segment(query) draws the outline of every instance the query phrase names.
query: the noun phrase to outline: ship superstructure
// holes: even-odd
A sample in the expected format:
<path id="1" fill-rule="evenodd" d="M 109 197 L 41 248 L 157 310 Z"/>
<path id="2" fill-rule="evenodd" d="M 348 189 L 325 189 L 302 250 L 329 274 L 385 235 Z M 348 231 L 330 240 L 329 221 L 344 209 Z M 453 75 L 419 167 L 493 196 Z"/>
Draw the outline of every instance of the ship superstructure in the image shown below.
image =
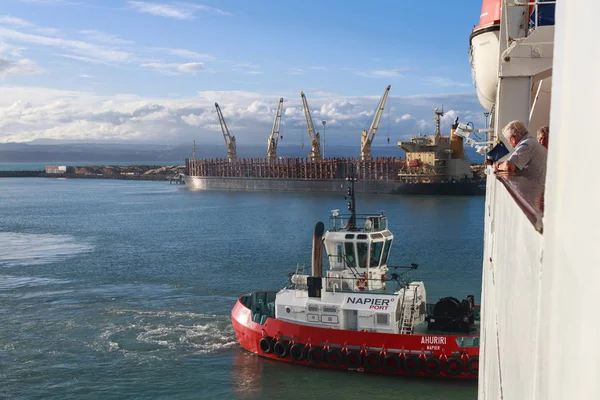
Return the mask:
<path id="1" fill-rule="evenodd" d="M 441 118 L 444 114 L 443 107 L 440 111 L 437 107 L 434 111 L 434 120 L 436 124 L 436 130 L 434 135 L 423 135 L 413 136 L 409 142 L 398 142 L 398 146 L 406 152 L 406 162 L 399 174 L 399 180 L 407 182 L 436 182 L 465 180 L 469 181 L 473 179 L 473 174 L 471 170 L 471 161 L 465 156 L 463 138 L 455 134 L 458 124 L 458 117 L 454 122 L 450 136 L 442 136 L 441 131 Z"/>

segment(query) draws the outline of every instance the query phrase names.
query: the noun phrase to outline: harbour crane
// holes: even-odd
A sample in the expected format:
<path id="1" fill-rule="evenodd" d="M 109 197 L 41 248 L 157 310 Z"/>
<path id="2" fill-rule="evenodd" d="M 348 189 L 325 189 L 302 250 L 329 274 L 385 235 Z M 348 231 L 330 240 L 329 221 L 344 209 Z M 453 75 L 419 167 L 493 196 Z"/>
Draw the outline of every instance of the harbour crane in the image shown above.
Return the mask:
<path id="1" fill-rule="evenodd" d="M 236 140 L 234 135 L 232 135 L 228 128 L 218 103 L 215 103 L 215 105 L 220 124 L 225 142 L 227 149 L 227 157 L 230 162 L 237 160 L 236 149 Z"/>
<path id="2" fill-rule="evenodd" d="M 361 136 L 361 160 L 372 160 L 371 145 L 373 141 L 379 125 L 384 109 L 385 104 L 390 90 L 392 85 L 388 85 L 378 105 L 372 120 L 370 127 L 368 131 L 363 129 Z"/>
<path id="3" fill-rule="evenodd" d="M 309 139 L 311 144 L 311 150 L 309 154 L 310 159 L 314 161 L 317 160 L 321 160 L 320 135 L 315 129 L 310 111 L 304 92 L 301 92 L 301 96 L 307 125 Z"/>
<path id="4" fill-rule="evenodd" d="M 277 159 L 277 147 L 280 136 L 281 122 L 282 118 L 283 106 L 284 99 L 280 98 L 272 129 L 271 133 L 268 140 L 267 157 L 271 163 Z"/>

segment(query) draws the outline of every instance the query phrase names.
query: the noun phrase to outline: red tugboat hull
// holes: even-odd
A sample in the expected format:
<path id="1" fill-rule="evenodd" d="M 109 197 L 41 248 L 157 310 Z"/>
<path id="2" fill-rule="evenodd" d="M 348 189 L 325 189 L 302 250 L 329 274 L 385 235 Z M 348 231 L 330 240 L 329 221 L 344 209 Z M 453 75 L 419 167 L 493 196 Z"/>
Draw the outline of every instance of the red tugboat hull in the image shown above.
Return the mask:
<path id="1" fill-rule="evenodd" d="M 286 362 L 322 368 L 344 370 L 354 370 L 393 375 L 428 376 L 456 378 L 461 379 L 476 379 L 478 375 L 479 345 L 473 345 L 473 339 L 480 335 L 412 334 L 395 334 L 344 330 L 318 327 L 298 324 L 269 317 L 261 324 L 253 321 L 251 310 L 239 298 L 232 311 L 232 322 L 239 344 L 246 350 L 260 356 Z M 298 349 L 303 347 L 304 351 L 299 353 Z"/>

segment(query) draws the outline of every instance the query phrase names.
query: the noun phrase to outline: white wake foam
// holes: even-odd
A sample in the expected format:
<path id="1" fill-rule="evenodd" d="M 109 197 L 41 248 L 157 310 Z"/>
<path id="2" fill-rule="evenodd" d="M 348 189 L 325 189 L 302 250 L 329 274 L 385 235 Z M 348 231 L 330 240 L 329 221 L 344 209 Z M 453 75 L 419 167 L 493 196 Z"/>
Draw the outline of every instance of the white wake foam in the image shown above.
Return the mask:
<path id="1" fill-rule="evenodd" d="M 121 351 L 125 353 L 154 353 L 168 350 L 183 351 L 187 353 L 206 354 L 216 352 L 222 349 L 234 347 L 237 343 L 229 317 L 224 315 L 212 315 L 184 312 L 125 310 L 114 310 L 110 313 L 121 316 L 130 315 L 134 321 L 118 325 L 114 323 L 104 329 L 99 338 L 98 347 L 106 351 Z"/>

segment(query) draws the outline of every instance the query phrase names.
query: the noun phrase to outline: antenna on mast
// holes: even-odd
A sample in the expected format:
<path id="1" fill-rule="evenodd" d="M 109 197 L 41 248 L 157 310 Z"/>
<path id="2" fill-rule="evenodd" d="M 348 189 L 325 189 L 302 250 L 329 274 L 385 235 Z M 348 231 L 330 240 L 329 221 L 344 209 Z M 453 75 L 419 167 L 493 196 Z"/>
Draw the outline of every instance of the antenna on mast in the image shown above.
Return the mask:
<path id="1" fill-rule="evenodd" d="M 350 164 L 350 173 L 346 180 L 349 184 L 347 191 L 347 195 L 346 199 L 349 199 L 348 204 L 348 210 L 352 213 L 347 223 L 345 228 L 352 231 L 357 230 L 356 221 L 356 205 L 354 185 L 357 180 L 354 168 L 354 164 Z"/>

